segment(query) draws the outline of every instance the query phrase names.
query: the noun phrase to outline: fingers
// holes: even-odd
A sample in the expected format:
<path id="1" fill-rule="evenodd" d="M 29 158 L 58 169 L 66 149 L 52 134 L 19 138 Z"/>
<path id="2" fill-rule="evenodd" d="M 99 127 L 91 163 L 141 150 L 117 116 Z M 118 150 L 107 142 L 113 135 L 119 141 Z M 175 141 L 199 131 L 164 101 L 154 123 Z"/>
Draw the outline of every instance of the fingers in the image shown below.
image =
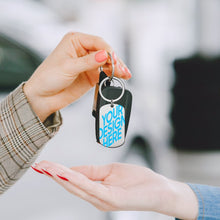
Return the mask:
<path id="1" fill-rule="evenodd" d="M 87 177 L 91 180 L 96 181 L 104 181 L 105 178 L 110 175 L 112 168 L 113 165 L 112 164 L 101 166 L 99 166 L 89 165 L 91 166 L 83 166 L 73 167 L 70 169 L 79 172 Z"/>
<path id="2" fill-rule="evenodd" d="M 132 75 L 131 74 L 130 70 L 127 68 L 123 62 L 118 61 L 116 65 L 115 66 L 115 73 L 114 75 L 119 78 L 122 78 L 126 80 L 130 79 Z M 104 72 L 109 76 L 111 76 L 112 73 L 112 69 L 111 64 L 107 64 L 109 65 L 105 65 L 103 68 Z"/>
<path id="3" fill-rule="evenodd" d="M 103 66 L 103 68 L 106 74 L 110 76 L 112 73 L 112 64 L 107 64 L 108 56 L 107 52 L 104 50 L 99 50 L 101 51 L 91 53 L 87 55 L 77 58 L 71 59 L 73 58 L 69 58 L 65 61 L 64 65 L 65 71 L 75 77 L 79 75 L 80 73 L 85 72 L 90 72 L 91 76 L 93 71 L 96 71 L 96 74 L 100 74 L 99 73 L 98 67 Z M 117 60 L 117 65 L 115 65 L 115 76 L 121 78 L 128 79 L 132 76 L 128 69 L 125 65 L 121 60 Z"/>
<path id="4" fill-rule="evenodd" d="M 47 161 L 43 161 L 31 167 L 39 173 L 44 174 L 51 178 L 60 185 L 64 187 L 66 190 L 75 195 L 92 204 L 97 208 L 103 211 L 107 211 L 114 210 L 114 208 L 108 201 L 111 196 L 110 197 L 109 191 L 105 186 L 100 183 L 93 182 L 84 175 L 81 173 L 68 168 L 59 164 L 54 163 Z"/>
<path id="5" fill-rule="evenodd" d="M 85 193 L 96 198 L 103 199 L 103 200 L 107 197 L 108 191 L 108 189 L 103 185 L 99 183 L 95 182 L 91 180 L 81 173 L 68 168 L 62 165 L 54 163 L 47 161 L 42 161 L 34 166 L 35 171 L 41 172 L 48 175 L 49 176 L 68 190 L 73 192 L 79 196 L 78 194 L 80 194 L 80 198 L 85 197 Z M 71 185 L 73 186 L 71 189 Z M 81 191 L 85 192 L 83 193 Z"/>
<path id="6" fill-rule="evenodd" d="M 103 50 L 103 49 L 111 53 L 113 50 L 111 46 L 100 37 L 86 34 L 82 33 L 75 33 L 70 36 L 75 40 L 76 39 L 80 42 L 81 46 L 85 48 L 87 50 L 95 51 L 99 50 Z"/>
<path id="7" fill-rule="evenodd" d="M 39 173 L 44 174 L 45 174 L 49 177 L 50 177 L 56 182 L 63 187 L 69 192 L 86 201 L 92 204 L 99 209 L 105 211 L 110 210 L 112 209 L 110 205 L 109 205 L 104 201 L 99 198 L 98 194 L 92 194 L 85 190 L 80 188 L 71 181 L 72 177 L 71 177 L 62 169 L 68 169 L 61 165 L 52 163 L 50 162 L 44 161 L 39 164 L 34 165 L 32 168 Z M 77 175 L 73 177 L 77 180 Z"/>
<path id="8" fill-rule="evenodd" d="M 121 72 L 123 73 L 121 77 L 123 78 L 127 78 L 127 79 L 131 77 L 131 73 L 129 69 L 126 66 L 121 59 L 119 59 L 115 53 L 110 45 L 104 41 L 101 37 L 89 35 L 81 33 L 77 33 L 71 36 L 79 37 L 78 38 L 80 42 L 82 46 L 83 45 L 85 49 L 90 50 L 101 50 L 103 49 L 112 54 L 113 59 L 116 66 L 116 74 L 117 72 Z M 109 59 L 106 61 L 110 64 L 111 64 L 111 60 Z"/>
<path id="9" fill-rule="evenodd" d="M 127 79 L 131 78 L 131 74 L 129 70 L 123 62 L 123 61 L 119 59 L 113 50 L 112 47 L 101 38 L 97 36 L 90 35 L 82 33 L 67 33 L 62 41 L 67 42 L 71 42 L 72 46 L 76 49 L 76 48 L 83 47 L 83 52 L 81 49 L 77 51 L 78 56 L 69 56 L 72 57 L 79 57 L 76 59 L 69 59 L 64 63 L 67 68 L 68 72 L 72 73 L 76 70 L 78 71 L 77 73 L 85 71 L 97 70 L 101 66 L 105 65 L 104 69 L 107 75 L 111 75 L 111 60 L 107 53 L 107 52 L 111 53 L 114 61 L 115 67 L 115 76 L 122 78 Z M 72 48 L 71 53 L 74 51 Z"/>
<path id="10" fill-rule="evenodd" d="M 91 53 L 87 55 L 80 57 L 72 59 L 73 58 L 69 58 L 65 61 L 64 66 L 65 70 L 71 74 L 73 74 L 75 77 L 78 73 L 79 74 L 86 71 L 90 71 L 96 69 L 102 65 L 104 65 L 106 62 L 108 58 L 108 55 L 106 51 L 104 50 L 99 50 L 101 51 Z"/>
<path id="11" fill-rule="evenodd" d="M 106 51 L 111 53 L 113 50 L 111 46 L 100 37 L 92 35 L 76 32 L 69 32 L 71 33 L 67 33 L 63 38 L 60 44 L 62 48 L 66 48 L 66 52 L 67 50 L 69 52 L 71 56 L 77 55 L 78 57 L 83 56 L 87 53 L 91 51 L 93 51 L 106 50 Z M 58 47 L 60 47 L 59 44 Z"/>
<path id="12" fill-rule="evenodd" d="M 124 73 L 123 76 L 124 77 L 129 77 L 127 79 L 131 78 L 131 72 L 128 68 L 120 58 L 118 58 L 119 61 L 117 67 Z"/>

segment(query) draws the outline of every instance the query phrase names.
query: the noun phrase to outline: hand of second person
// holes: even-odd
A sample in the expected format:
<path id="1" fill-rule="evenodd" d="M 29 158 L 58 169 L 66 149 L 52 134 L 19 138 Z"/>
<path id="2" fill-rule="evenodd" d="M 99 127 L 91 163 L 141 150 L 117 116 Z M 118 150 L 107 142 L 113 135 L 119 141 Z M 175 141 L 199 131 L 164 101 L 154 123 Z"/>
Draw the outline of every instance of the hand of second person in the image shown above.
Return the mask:
<path id="1" fill-rule="evenodd" d="M 80 97 L 98 82 L 99 72 L 98 68 L 103 65 L 106 72 L 109 76 L 111 73 L 110 60 L 107 53 L 108 52 L 113 54 L 115 65 L 116 63 L 115 76 L 126 79 L 130 79 L 131 75 L 129 71 L 122 61 L 115 55 L 112 48 L 100 37 L 79 33 L 67 33 L 55 49 L 36 70 L 30 79 L 26 83 L 24 86 L 24 91 L 33 109 L 40 119 L 43 121 L 52 113 L 68 105 Z"/>
<path id="2" fill-rule="evenodd" d="M 84 166 L 68 168 L 59 164 L 46 161 L 43 161 L 33 167 L 37 171 L 46 174 L 71 193 L 89 202 L 99 209 L 104 211 L 127 210 L 153 211 L 183 219 L 194 220 L 198 213 L 198 206 L 196 197 L 194 193 L 187 184 L 171 180 L 147 168 L 134 165 L 117 163 L 101 166 Z"/>

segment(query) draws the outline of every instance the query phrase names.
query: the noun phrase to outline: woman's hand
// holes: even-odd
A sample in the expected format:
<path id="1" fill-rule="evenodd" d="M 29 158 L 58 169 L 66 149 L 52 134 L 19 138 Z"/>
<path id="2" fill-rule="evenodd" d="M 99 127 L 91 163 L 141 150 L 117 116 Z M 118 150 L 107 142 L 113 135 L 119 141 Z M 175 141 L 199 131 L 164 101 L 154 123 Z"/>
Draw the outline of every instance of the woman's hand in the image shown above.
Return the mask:
<path id="1" fill-rule="evenodd" d="M 112 49 L 102 38 L 95 36 L 79 33 L 67 33 L 57 47 L 55 49 L 36 70 L 30 79 L 26 83 L 24 87 L 24 91 L 33 109 L 38 116 L 43 121 L 51 114 L 73 102 L 84 94 L 98 82 L 99 74 L 98 68 L 104 65 L 105 72 L 109 75 L 111 74 L 111 64 L 107 52 L 110 52 L 113 56 L 115 64 L 115 76 L 126 79 L 130 79 L 131 75 L 128 69 L 121 60 L 117 58 Z"/>
<path id="2" fill-rule="evenodd" d="M 190 187 L 186 184 L 170 180 L 158 174 L 147 168 L 134 165 L 116 163 L 102 166 L 87 166 L 73 167 L 70 169 L 61 165 L 46 161 L 43 161 L 33 167 L 32 168 L 39 172 L 46 174 L 71 193 L 89 202 L 99 209 L 104 211 L 127 210 L 153 211 L 184 219 L 188 219 L 192 220 L 196 219 L 198 208 L 197 199 Z"/>

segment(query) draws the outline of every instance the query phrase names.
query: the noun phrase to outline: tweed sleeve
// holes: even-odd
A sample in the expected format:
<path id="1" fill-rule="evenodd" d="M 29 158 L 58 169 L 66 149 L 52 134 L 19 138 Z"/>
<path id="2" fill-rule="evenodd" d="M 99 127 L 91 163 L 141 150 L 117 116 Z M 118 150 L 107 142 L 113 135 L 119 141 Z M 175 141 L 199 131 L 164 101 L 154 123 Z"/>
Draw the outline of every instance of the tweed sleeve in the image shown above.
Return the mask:
<path id="1" fill-rule="evenodd" d="M 6 97 L 0 104 L 0 194 L 4 192 L 8 188 L 18 180 L 31 165 L 34 161 L 42 148 L 57 132 L 62 123 L 61 113 L 57 112 L 48 117 L 43 124 L 32 109 L 23 91 L 23 84 L 22 84 Z"/>

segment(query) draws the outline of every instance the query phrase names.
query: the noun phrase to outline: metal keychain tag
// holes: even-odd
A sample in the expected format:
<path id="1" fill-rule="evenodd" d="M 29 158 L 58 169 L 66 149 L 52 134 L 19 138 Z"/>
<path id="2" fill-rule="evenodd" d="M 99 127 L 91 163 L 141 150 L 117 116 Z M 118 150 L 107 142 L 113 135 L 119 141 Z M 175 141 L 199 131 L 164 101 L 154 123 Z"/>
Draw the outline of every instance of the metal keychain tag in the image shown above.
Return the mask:
<path id="1" fill-rule="evenodd" d="M 108 55 L 111 57 L 112 67 L 112 76 L 108 77 L 104 72 L 102 68 L 101 69 L 99 82 L 96 86 L 94 98 L 93 113 L 94 118 L 95 116 L 96 122 L 96 141 L 106 147 L 113 148 L 119 147 L 124 144 L 129 122 L 132 103 L 132 96 L 130 91 L 126 89 L 124 84 L 122 80 L 114 76 L 114 62 L 112 58 L 111 54 Z M 114 85 L 114 82 L 118 82 L 119 86 Z"/>

